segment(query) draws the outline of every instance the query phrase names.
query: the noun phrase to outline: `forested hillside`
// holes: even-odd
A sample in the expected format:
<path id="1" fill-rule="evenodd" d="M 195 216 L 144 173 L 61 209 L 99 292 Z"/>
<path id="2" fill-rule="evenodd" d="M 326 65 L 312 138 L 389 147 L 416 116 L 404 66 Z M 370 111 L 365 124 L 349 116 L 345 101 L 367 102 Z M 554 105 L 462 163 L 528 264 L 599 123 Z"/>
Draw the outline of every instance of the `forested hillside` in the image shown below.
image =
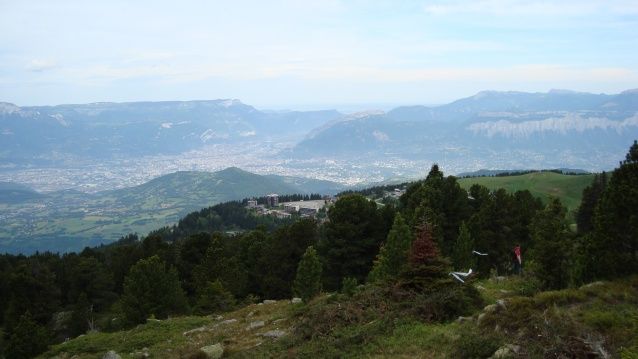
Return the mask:
<path id="1" fill-rule="evenodd" d="M 575 287 L 594 281 L 622 278 L 638 273 L 638 195 L 638 143 L 634 143 L 626 157 L 612 173 L 596 176 L 584 191 L 577 217 L 578 232 L 569 230 L 564 203 L 555 198 L 544 204 L 529 191 L 492 190 L 475 183 L 466 192 L 454 176 L 446 176 L 434 164 L 426 178 L 411 184 L 396 205 L 381 206 L 359 194 L 341 195 L 328 212 L 328 221 L 323 224 L 311 219 L 282 222 L 252 217 L 240 204 L 231 202 L 190 214 L 174 227 L 161 229 L 142 239 L 130 235 L 113 244 L 68 254 L 38 253 L 31 256 L 0 256 L 0 299 L 3 355 L 8 358 L 29 358 L 47 350 L 47 346 L 86 333 L 133 330 L 137 325 L 188 314 L 203 315 L 222 313 L 265 299 L 289 299 L 296 295 L 304 300 L 288 318 L 293 321 L 288 338 L 266 348 L 310 357 L 313 348 L 330 348 L 324 356 L 337 357 L 355 348 L 363 348 L 370 338 L 391 337 L 411 323 L 444 325 L 451 331 L 462 330 L 449 324 L 460 316 L 474 316 L 481 333 L 455 339 L 459 357 L 489 357 L 504 339 L 527 344 L 526 355 L 533 358 L 549 347 L 557 357 L 580 357 L 586 352 L 637 355 L 638 339 L 631 323 L 611 317 L 594 321 L 585 339 L 575 325 L 544 332 L 533 331 L 519 316 L 530 315 L 535 326 L 550 322 L 561 323 L 558 306 L 569 302 L 587 316 L 594 299 L 620 305 L 624 311 L 601 315 L 637 316 L 634 279 L 607 287 L 611 297 L 586 291 L 540 292 Z M 495 298 L 485 293 L 488 278 L 496 279 L 518 274 L 517 296 L 479 310 Z M 92 334 L 68 345 L 69 351 L 96 358 L 104 354 L 102 346 L 85 341 L 105 337 Z M 183 354 L 194 358 L 204 354 L 182 342 L 190 351 Z M 480 348 L 491 348 L 489 355 L 477 354 Z M 334 296 L 320 296 L 320 292 L 342 292 Z M 65 351 L 64 345 L 54 347 L 57 354 Z M 515 247 L 520 247 L 521 262 L 515 255 Z M 240 228 L 244 231 L 228 233 L 224 231 Z M 617 326 L 622 333 L 612 331 L 609 326 Z M 536 317 L 538 308 L 548 309 Z M 223 342 L 223 332 L 214 339 Z M 264 314 L 256 307 L 253 315 Z"/>

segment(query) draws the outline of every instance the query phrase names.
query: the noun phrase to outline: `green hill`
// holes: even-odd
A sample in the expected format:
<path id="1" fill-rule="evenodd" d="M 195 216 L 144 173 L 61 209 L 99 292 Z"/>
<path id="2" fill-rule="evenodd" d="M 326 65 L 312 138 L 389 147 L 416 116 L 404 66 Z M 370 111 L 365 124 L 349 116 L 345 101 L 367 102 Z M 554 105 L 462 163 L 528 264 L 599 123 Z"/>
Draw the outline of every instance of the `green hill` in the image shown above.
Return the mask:
<path id="1" fill-rule="evenodd" d="M 220 171 L 211 173 L 207 172 L 181 171 L 159 177 L 139 186 L 101 193 L 99 197 L 103 201 L 110 201 L 142 210 L 151 210 L 166 207 L 180 206 L 186 208 L 197 209 L 221 202 L 241 199 L 252 196 L 270 193 L 291 193 L 306 192 L 300 188 L 289 184 L 276 178 L 270 178 L 244 171 L 238 168 L 233 167 Z"/>
<path id="2" fill-rule="evenodd" d="M 0 203 L 16 203 L 36 199 L 42 196 L 41 194 L 28 187 L 21 184 L 10 182 L 0 182 Z"/>
<path id="3" fill-rule="evenodd" d="M 113 241 L 129 233 L 145 233 L 176 222 L 190 212 L 219 203 L 272 193 L 287 194 L 307 194 L 321 188 L 340 188 L 339 184 L 330 182 L 279 176 L 261 176 L 233 167 L 217 172 L 177 172 L 159 177 L 138 186 L 93 194 L 89 194 L 73 191 L 63 191 L 35 196 L 18 201 L 0 203 L 0 251 L 29 253 L 38 250 L 67 251 Z"/>
<path id="4" fill-rule="evenodd" d="M 594 175 L 565 175 L 552 172 L 537 172 L 521 175 L 498 177 L 472 177 L 459 179 L 459 183 L 463 188 L 468 189 L 474 184 L 480 184 L 492 190 L 503 188 L 509 191 L 514 192 L 518 190 L 529 190 L 534 196 L 542 198 L 544 200 L 551 196 L 559 198 L 564 205 L 571 211 L 576 210 L 580 203 L 583 189 L 591 183 Z"/>

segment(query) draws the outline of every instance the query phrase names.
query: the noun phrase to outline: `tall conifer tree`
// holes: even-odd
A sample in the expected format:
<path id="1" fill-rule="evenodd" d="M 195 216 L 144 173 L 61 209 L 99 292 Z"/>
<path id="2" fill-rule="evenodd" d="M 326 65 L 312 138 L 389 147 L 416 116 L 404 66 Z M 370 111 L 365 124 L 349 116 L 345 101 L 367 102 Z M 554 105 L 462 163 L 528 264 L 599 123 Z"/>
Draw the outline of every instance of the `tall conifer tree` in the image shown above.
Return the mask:
<path id="1" fill-rule="evenodd" d="M 471 268 L 475 268 L 476 262 L 475 257 L 472 252 L 474 249 L 474 242 L 472 238 L 468 228 L 464 221 L 462 223 L 459 231 L 459 235 L 455 244 L 453 251 L 453 262 L 455 269 L 460 270 L 466 270 Z"/>
<path id="2" fill-rule="evenodd" d="M 297 274 L 294 282 L 293 289 L 295 294 L 302 298 L 303 302 L 307 302 L 315 296 L 321 291 L 321 279 L 322 267 L 316 252 L 312 246 L 309 246 L 306 250 L 299 263 L 297 270 Z"/>
<path id="3" fill-rule="evenodd" d="M 369 277 L 373 281 L 396 277 L 404 268 L 407 263 L 408 254 L 413 238 L 409 227 L 405 222 L 400 213 L 397 213 L 392 228 L 389 233 L 385 243 L 381 248 Z"/>
<path id="4" fill-rule="evenodd" d="M 566 210 L 557 198 L 553 198 L 545 209 L 537 213 L 530 226 L 531 230 L 533 247 L 531 250 L 530 256 L 536 265 L 535 270 L 535 274 L 545 287 L 551 289 L 557 289 L 565 287 L 568 283 L 569 272 L 568 267 L 569 252 L 571 248 L 569 241 L 569 231 L 565 220 Z"/>
<path id="5" fill-rule="evenodd" d="M 177 271 L 173 268 L 168 268 L 157 255 L 146 259 L 141 260 L 133 266 L 125 280 L 123 293 L 121 297 L 122 307 L 126 321 L 130 324 L 142 323 L 152 315 L 161 318 L 165 318 L 170 314 L 184 313 L 187 308 L 186 296 L 180 286 Z"/>

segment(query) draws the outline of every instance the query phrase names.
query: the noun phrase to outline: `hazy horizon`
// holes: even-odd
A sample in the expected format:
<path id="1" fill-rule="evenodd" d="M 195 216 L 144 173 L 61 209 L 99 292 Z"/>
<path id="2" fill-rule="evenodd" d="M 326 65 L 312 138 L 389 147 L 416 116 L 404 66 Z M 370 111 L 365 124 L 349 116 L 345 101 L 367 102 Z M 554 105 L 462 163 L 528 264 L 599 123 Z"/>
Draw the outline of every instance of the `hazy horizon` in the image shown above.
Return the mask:
<path id="1" fill-rule="evenodd" d="M 178 5 L 163 1 L 91 3 L 70 0 L 52 2 L 36 1 L 0 2 L 0 100 L 24 106 L 72 103 L 147 101 L 235 98 L 262 109 L 324 108 L 328 105 L 358 107 L 364 105 L 443 104 L 484 90 L 542 92 L 555 88 L 596 93 L 617 93 L 636 86 L 638 82 L 638 51 L 635 46 L 638 23 L 638 4 L 631 1 L 568 1 L 560 2 L 503 0 L 459 1 L 376 2 L 372 4 L 350 1 L 295 2 L 291 1 L 262 2 L 242 1 L 232 3 L 187 1 Z"/>
<path id="2" fill-rule="evenodd" d="M 37 107 L 79 105 L 97 103 L 129 103 L 152 102 L 191 102 L 206 101 L 229 100 L 238 100 L 242 103 L 247 105 L 252 106 L 261 111 L 271 111 L 275 112 L 296 111 L 336 110 L 345 114 L 354 113 L 362 111 L 374 111 L 376 110 L 387 111 L 404 106 L 419 106 L 434 107 L 446 105 L 458 100 L 476 95 L 481 92 L 500 92 L 549 93 L 553 91 L 566 91 L 578 93 L 586 93 L 608 95 L 615 95 L 627 91 L 631 91 L 638 90 L 638 88 L 629 88 L 616 93 L 606 92 L 582 92 L 569 89 L 550 89 L 543 91 L 528 92 L 524 91 L 496 90 L 487 89 L 462 97 L 456 97 L 448 101 L 437 103 L 413 103 L 409 102 L 401 103 L 374 102 L 366 103 L 320 103 L 314 104 L 306 103 L 302 103 L 287 105 L 274 105 L 267 107 L 252 104 L 245 101 L 240 98 L 205 98 L 179 99 L 138 100 L 133 99 L 124 101 L 104 101 L 82 102 L 74 102 L 43 104 L 24 104 L 11 102 L 0 99 L 0 103 L 10 103 L 19 107 Z"/>

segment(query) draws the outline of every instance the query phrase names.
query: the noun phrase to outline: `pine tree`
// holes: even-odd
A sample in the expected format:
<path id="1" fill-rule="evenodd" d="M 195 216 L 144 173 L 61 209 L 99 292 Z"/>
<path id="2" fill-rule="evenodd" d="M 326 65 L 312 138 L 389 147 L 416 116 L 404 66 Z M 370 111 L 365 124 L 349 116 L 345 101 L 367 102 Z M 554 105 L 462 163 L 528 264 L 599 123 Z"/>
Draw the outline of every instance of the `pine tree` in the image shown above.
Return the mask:
<path id="1" fill-rule="evenodd" d="M 530 258 L 535 263 L 534 274 L 544 285 L 547 289 L 557 289 L 565 287 L 568 283 L 569 275 L 568 265 L 569 251 L 571 247 L 568 242 L 569 236 L 569 231 L 565 220 L 566 210 L 558 199 L 553 198 L 543 211 L 540 211 L 534 218 L 530 226 L 531 230 L 533 247 L 530 251 Z"/>
<path id="2" fill-rule="evenodd" d="M 408 265 L 406 271 L 401 274 L 403 286 L 422 291 L 434 291 L 442 285 L 446 285 L 450 281 L 446 277 L 450 269 L 449 261 L 441 257 L 439 250 L 433 236 L 433 226 L 426 222 L 416 227 L 416 238 L 412 243 L 408 257 Z"/>
<path id="3" fill-rule="evenodd" d="M 356 279 L 354 278 L 349 277 L 343 279 L 342 284 L 341 293 L 347 296 L 352 296 L 357 290 L 358 283 Z"/>
<path id="4" fill-rule="evenodd" d="M 578 234 L 583 234 L 591 232 L 594 226 L 593 220 L 596 207 L 598 204 L 607 185 L 607 176 L 605 172 L 599 175 L 595 175 L 592 183 L 583 190 L 581 203 L 578 209 L 576 217 L 577 228 Z"/>
<path id="5" fill-rule="evenodd" d="M 89 302 L 86 293 L 82 292 L 78 298 L 76 303 L 73 308 L 71 315 L 69 326 L 69 330 L 72 337 L 74 337 L 85 333 L 89 328 L 89 324 L 92 320 L 91 316 L 92 312 L 92 306 Z"/>
<path id="6" fill-rule="evenodd" d="M 618 168 L 614 170 L 594 214 L 594 229 L 586 256 L 591 258 L 591 279 L 604 278 L 611 278 L 630 274 L 638 272 L 638 162 L 633 159 L 638 156 L 638 145 L 634 144 L 627 156 L 627 160 Z"/>
<path id="7" fill-rule="evenodd" d="M 197 300 L 196 309 L 199 314 L 208 314 L 221 311 L 229 311 L 235 303 L 235 299 L 231 293 L 227 291 L 219 280 L 216 281 L 207 283 L 201 290 Z"/>
<path id="8" fill-rule="evenodd" d="M 271 298 L 290 298 L 298 264 L 308 246 L 312 245 L 316 242 L 317 234 L 317 229 L 316 222 L 311 219 L 302 219 L 288 226 L 279 227 L 268 239 L 264 245 L 262 255 L 259 262 L 262 269 L 260 284 L 264 297 Z"/>
<path id="9" fill-rule="evenodd" d="M 530 222 L 540 205 L 537 201 L 530 200 L 528 195 L 519 194 L 518 198 L 503 189 L 499 189 L 491 194 L 482 204 L 479 209 L 470 219 L 467 224 L 469 230 L 476 249 L 490 254 L 484 257 L 477 257 L 476 269 L 479 275 L 488 275 L 492 269 L 496 269 L 498 273 L 505 273 L 510 269 L 512 262 L 512 251 L 515 245 L 520 244 L 524 249 L 529 247 L 529 228 L 524 224 Z"/>
<path id="10" fill-rule="evenodd" d="M 18 322 L 22 314 L 28 311 L 31 317 L 36 323 L 45 324 L 51 319 L 51 315 L 59 308 L 60 300 L 59 302 L 60 291 L 55 281 L 57 276 L 41 261 L 36 258 L 29 258 L 15 268 L 9 278 L 9 286 L 11 289 L 11 299 L 4 315 L 5 327 L 10 332 Z"/>
<path id="11" fill-rule="evenodd" d="M 180 285 L 177 273 L 174 268 L 168 268 L 158 256 L 154 256 L 147 259 L 142 259 L 132 267 L 124 282 L 124 291 L 121 297 L 122 310 L 126 321 L 130 324 L 142 323 L 152 315 L 159 318 L 165 318 L 170 314 L 184 313 L 187 309 L 186 297 Z"/>
<path id="12" fill-rule="evenodd" d="M 626 158 L 623 164 L 625 164 L 638 163 L 638 141 L 634 139 L 634 142 L 626 155 Z"/>
<path id="13" fill-rule="evenodd" d="M 45 328 L 35 322 L 31 316 L 30 312 L 27 312 L 21 316 L 16 327 L 14 328 L 10 336 L 4 353 L 7 358 L 20 359 L 27 359 L 32 358 L 43 352 L 47 349 L 49 341 L 49 336 Z"/>
<path id="14" fill-rule="evenodd" d="M 328 214 L 329 220 L 325 227 L 326 235 L 317 245 L 317 249 L 326 265 L 325 270 L 325 283 L 327 288 L 336 290 L 340 288 L 342 279 L 346 277 L 354 277 L 360 282 L 364 281 L 371 270 L 375 257 L 378 253 L 380 245 L 387 236 L 389 229 L 380 215 L 375 202 L 357 194 L 343 196 L 331 207 Z"/>
<path id="15" fill-rule="evenodd" d="M 403 213 L 408 223 L 416 226 L 422 218 L 426 217 L 429 223 L 433 225 L 435 231 L 434 236 L 438 246 L 444 256 L 451 256 L 454 243 L 458 235 L 459 227 L 462 221 L 468 220 L 471 212 L 467 191 L 462 188 L 453 176 L 444 177 L 438 166 L 434 163 L 425 180 L 417 182 L 408 188 L 405 194 L 400 199 L 403 209 Z"/>
<path id="16" fill-rule="evenodd" d="M 315 296 L 321 291 L 321 279 L 322 267 L 316 252 L 312 246 L 309 246 L 306 250 L 299 263 L 297 270 L 297 274 L 294 282 L 293 289 L 294 293 L 300 297 L 301 297 L 304 302 L 307 302 Z"/>
<path id="17" fill-rule="evenodd" d="M 468 228 L 464 221 L 462 222 L 459 233 L 453 252 L 453 260 L 454 268 L 460 270 L 466 270 L 472 268 L 476 269 L 476 259 L 472 252 L 474 249 L 474 242 L 471 236 Z"/>
<path id="18" fill-rule="evenodd" d="M 368 279 L 372 281 L 387 279 L 395 277 L 402 272 L 407 262 L 408 253 L 413 239 L 409 226 L 405 222 L 400 213 L 396 213 L 393 226 L 388 235 L 386 242 L 381 248 Z"/>
<path id="19" fill-rule="evenodd" d="M 439 250 L 433 238 L 433 229 L 432 225 L 428 223 L 425 223 L 417 227 L 417 238 L 412 244 L 409 256 L 409 264 L 413 267 L 424 265 L 429 263 L 439 256 Z"/>

